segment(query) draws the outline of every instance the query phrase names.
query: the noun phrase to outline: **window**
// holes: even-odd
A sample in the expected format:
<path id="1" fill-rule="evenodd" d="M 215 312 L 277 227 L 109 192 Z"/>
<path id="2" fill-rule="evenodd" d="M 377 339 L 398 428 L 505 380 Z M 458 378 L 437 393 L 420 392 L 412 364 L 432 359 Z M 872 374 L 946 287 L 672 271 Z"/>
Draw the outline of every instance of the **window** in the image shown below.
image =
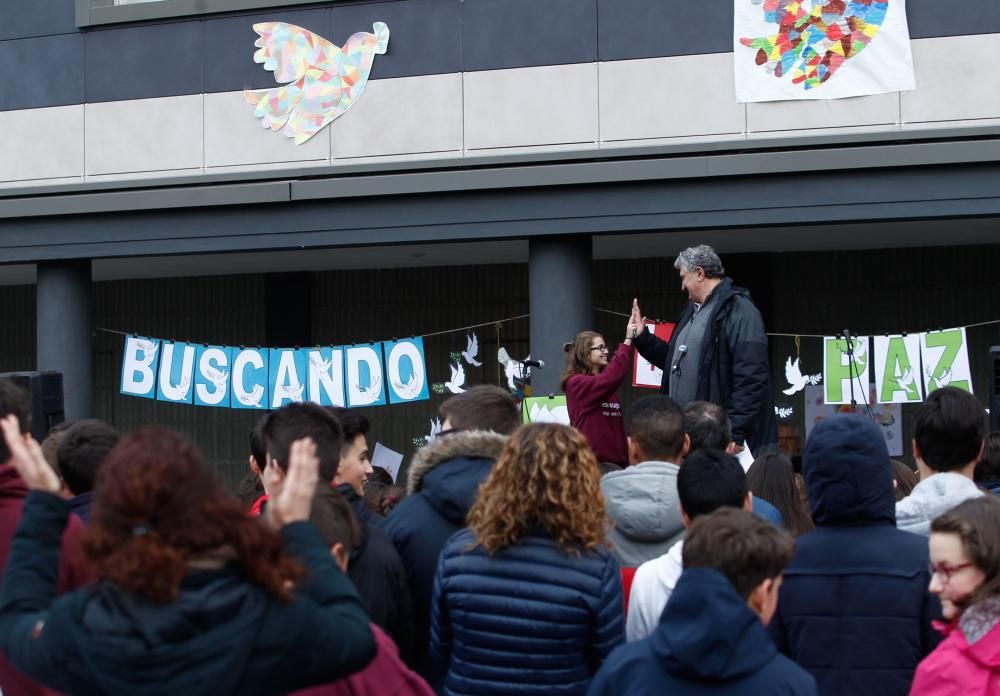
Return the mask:
<path id="1" fill-rule="evenodd" d="M 317 4 L 318 0 L 76 0 L 76 23 L 78 27 L 83 27 L 149 20 L 174 17 L 195 16 L 243 10 L 277 8 L 308 4 Z"/>

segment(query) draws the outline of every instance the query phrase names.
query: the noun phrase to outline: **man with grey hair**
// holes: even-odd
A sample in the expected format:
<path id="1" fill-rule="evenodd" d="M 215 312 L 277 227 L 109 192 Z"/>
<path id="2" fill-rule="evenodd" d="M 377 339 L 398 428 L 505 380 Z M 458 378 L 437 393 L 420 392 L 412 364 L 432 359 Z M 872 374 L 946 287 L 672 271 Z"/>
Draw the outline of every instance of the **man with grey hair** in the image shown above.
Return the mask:
<path id="1" fill-rule="evenodd" d="M 678 320 L 670 342 L 665 342 L 646 330 L 635 337 L 633 344 L 647 361 L 663 369 L 661 392 L 666 393 L 683 408 L 688 402 L 702 400 L 721 405 L 728 414 L 732 427 L 732 439 L 738 452 L 748 445 L 754 455 L 776 449 L 777 438 L 766 334 L 762 318 L 746 290 L 734 286 L 715 251 L 706 244 L 681 251 L 674 264 L 689 300 Z M 634 299 L 631 322 L 644 326 L 647 322 Z"/>

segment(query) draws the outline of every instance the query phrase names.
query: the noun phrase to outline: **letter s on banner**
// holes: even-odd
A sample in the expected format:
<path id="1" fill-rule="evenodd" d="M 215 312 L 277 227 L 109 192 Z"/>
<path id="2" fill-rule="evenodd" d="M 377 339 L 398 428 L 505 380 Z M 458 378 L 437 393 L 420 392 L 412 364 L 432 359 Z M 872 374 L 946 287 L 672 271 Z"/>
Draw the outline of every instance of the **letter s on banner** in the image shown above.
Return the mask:
<path id="1" fill-rule="evenodd" d="M 124 394 L 152 399 L 156 398 L 156 376 L 158 365 L 160 341 L 156 339 L 151 339 L 132 336 L 126 336 L 124 344 L 122 375 L 120 392 Z"/>

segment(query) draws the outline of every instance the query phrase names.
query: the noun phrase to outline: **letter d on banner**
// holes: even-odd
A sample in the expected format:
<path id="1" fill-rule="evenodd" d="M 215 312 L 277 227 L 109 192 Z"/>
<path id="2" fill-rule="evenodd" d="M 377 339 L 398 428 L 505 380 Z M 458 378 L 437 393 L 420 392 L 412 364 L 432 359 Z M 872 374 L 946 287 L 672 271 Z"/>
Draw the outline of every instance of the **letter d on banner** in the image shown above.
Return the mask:
<path id="1" fill-rule="evenodd" d="M 384 342 L 387 379 L 390 387 L 388 400 L 393 404 L 429 399 L 429 389 L 426 374 L 424 351 L 422 338 L 418 337 L 394 342 Z"/>
<path id="2" fill-rule="evenodd" d="M 346 387 L 348 407 L 378 406 L 386 404 L 386 398 L 381 359 L 382 347 L 382 343 L 345 347 L 346 363 Z"/>
<path id="3" fill-rule="evenodd" d="M 124 347 L 121 386 L 120 393 L 151 399 L 156 398 L 156 377 L 160 344 L 160 340 L 128 336 L 125 340 Z"/>

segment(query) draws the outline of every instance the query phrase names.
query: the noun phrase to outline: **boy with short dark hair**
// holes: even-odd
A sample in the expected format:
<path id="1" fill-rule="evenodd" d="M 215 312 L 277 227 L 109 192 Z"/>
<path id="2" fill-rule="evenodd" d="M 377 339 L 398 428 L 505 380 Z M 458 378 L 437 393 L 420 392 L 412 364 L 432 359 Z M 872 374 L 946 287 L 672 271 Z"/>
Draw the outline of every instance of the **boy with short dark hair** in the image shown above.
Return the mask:
<path id="1" fill-rule="evenodd" d="M 739 696 L 786 693 L 804 696 L 817 693 L 814 677 L 776 650 L 765 629 L 776 611 L 783 570 L 791 557 L 795 545 L 789 534 L 745 511 L 725 507 L 699 517 L 690 526 L 683 552 L 684 572 L 651 637 L 617 648 L 600 668 L 591 685 L 588 694 L 680 694 L 692 692 Z"/>
<path id="2" fill-rule="evenodd" d="M 931 393 L 920 408 L 913 423 L 913 450 L 921 480 L 908 496 L 896 504 L 896 525 L 898 529 L 926 536 L 930 535 L 930 525 L 933 519 L 968 499 L 981 496 L 981 492 L 973 481 L 975 468 L 983 449 L 983 441 L 987 431 L 986 413 L 981 403 L 972 394 L 953 387 L 945 387 Z"/>
<path id="3" fill-rule="evenodd" d="M 57 457 L 58 470 L 66 487 L 73 496 L 69 501 L 71 508 L 85 523 L 89 522 L 93 491 L 99 468 L 119 440 L 119 434 L 111 425 L 96 419 L 85 419 L 76 422 L 62 435 L 57 450 Z"/>

